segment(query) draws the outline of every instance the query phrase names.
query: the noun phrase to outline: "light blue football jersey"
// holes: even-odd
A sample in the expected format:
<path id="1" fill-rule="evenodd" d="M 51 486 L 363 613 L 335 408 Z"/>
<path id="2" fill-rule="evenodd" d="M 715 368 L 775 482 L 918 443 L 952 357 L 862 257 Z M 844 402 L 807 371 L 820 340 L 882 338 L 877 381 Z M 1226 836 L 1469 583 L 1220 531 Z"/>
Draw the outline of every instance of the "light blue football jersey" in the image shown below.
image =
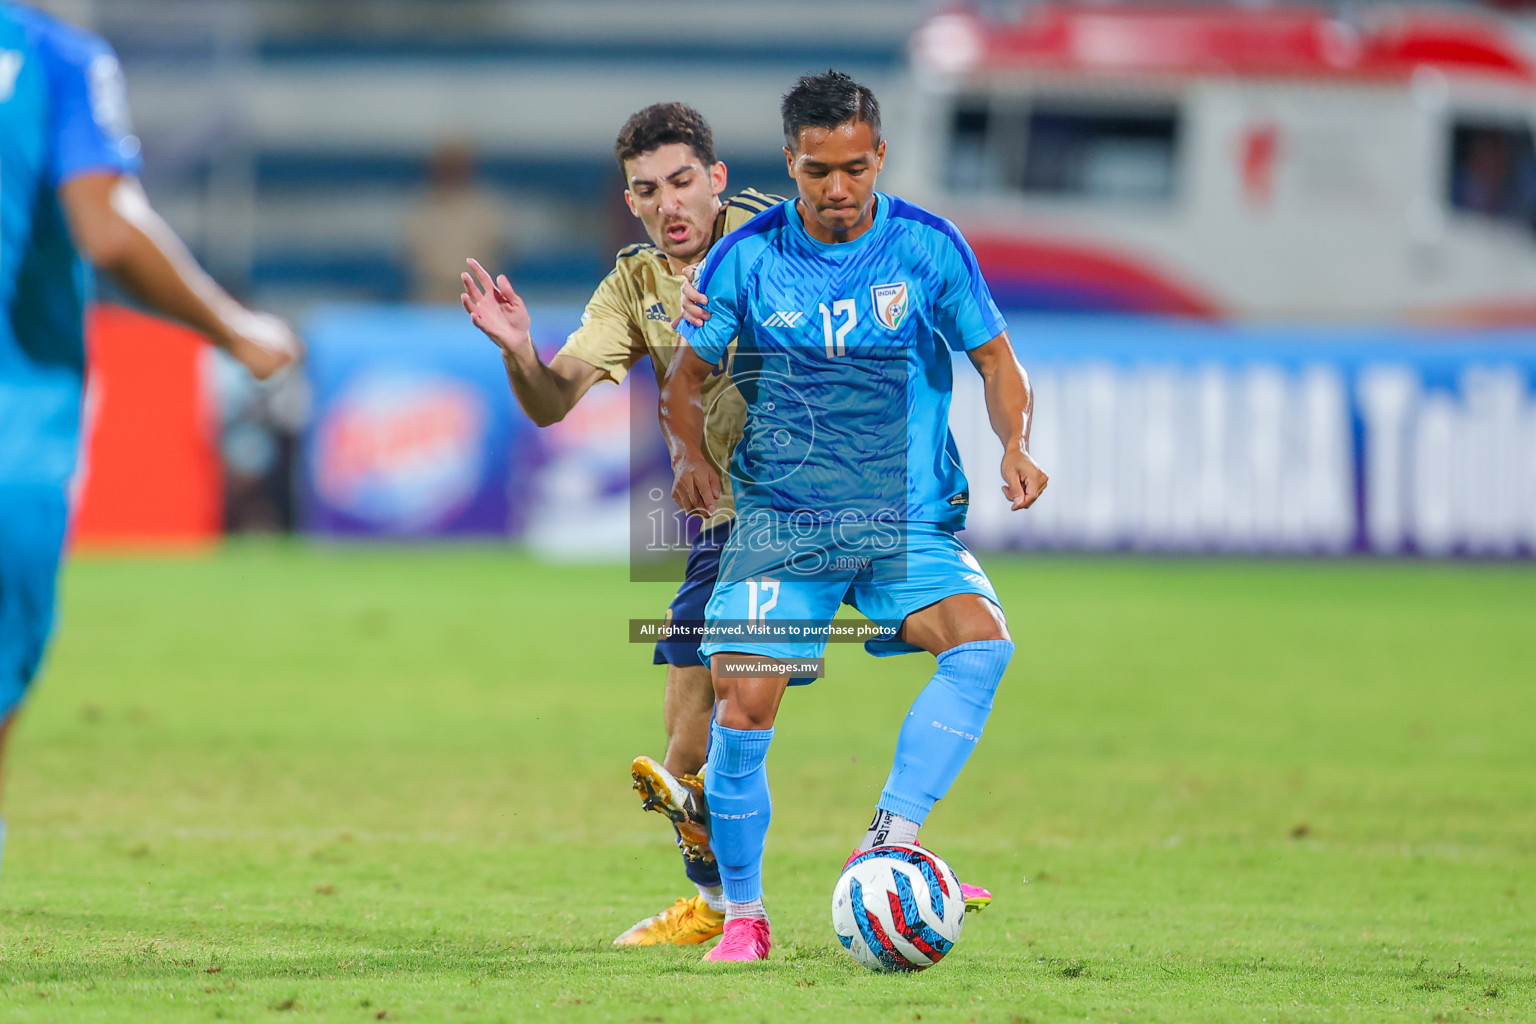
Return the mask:
<path id="1" fill-rule="evenodd" d="M 91 294 L 92 275 L 73 244 L 57 194 L 58 187 L 85 173 L 138 174 L 138 143 L 129 130 L 121 73 L 113 50 L 97 36 L 65 24 L 27 5 L 0 0 L 0 315 L 0 481 L 60 484 L 72 476 L 78 447 L 84 368 L 84 311 Z"/>
<path id="2" fill-rule="evenodd" d="M 700 274 L 699 287 L 708 296 L 711 319 L 698 329 L 683 323 L 680 332 L 699 356 L 730 372 L 747 403 L 746 428 L 730 463 L 739 513 L 810 514 L 818 520 L 875 517 L 963 528 L 970 491 L 948 423 L 952 381 L 952 351 L 972 350 L 1001 334 L 1006 326 L 966 241 L 952 223 L 899 198 L 878 192 L 873 226 L 853 241 L 828 245 L 809 236 L 793 199 L 771 208 L 715 244 Z M 724 364 L 732 338 L 738 341 L 728 367 Z"/>

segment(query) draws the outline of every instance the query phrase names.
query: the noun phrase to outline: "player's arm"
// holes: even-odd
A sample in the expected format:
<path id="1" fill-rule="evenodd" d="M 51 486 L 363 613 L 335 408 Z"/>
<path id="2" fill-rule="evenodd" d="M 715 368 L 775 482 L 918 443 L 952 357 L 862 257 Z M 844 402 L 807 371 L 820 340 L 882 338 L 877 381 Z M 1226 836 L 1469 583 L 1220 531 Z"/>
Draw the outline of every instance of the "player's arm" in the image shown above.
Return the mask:
<path id="1" fill-rule="evenodd" d="M 703 450 L 704 415 L 702 400 L 702 389 L 713 368 L 713 364 L 703 359 L 684 343 L 679 346 L 670 366 L 661 390 L 659 405 L 659 418 L 674 474 L 673 498 L 682 510 L 690 514 L 714 515 L 721 492 L 720 480 L 705 458 Z"/>
<path id="2" fill-rule="evenodd" d="M 557 354 L 548 365 L 541 361 L 531 339 L 531 318 L 524 302 L 504 274 L 493 279 L 478 261 L 470 259 L 468 263 L 474 274 L 463 273 L 461 279 L 465 290 L 461 300 L 473 323 L 495 343 L 501 351 L 509 384 L 519 405 L 535 424 L 542 427 L 561 421 L 594 383 L 606 376 L 600 368 L 572 356 Z"/>
<path id="3" fill-rule="evenodd" d="M 985 402 L 991 426 L 1005 449 L 1001 463 L 1002 491 L 1015 511 L 1032 506 L 1049 481 L 1028 450 L 1034 400 L 1028 377 L 1014 354 L 1003 317 L 989 291 L 973 251 L 958 230 L 946 221 L 935 227 L 932 252 L 945 281 L 933 309 L 936 325 L 953 349 L 965 351 L 984 380 Z"/>
<path id="4" fill-rule="evenodd" d="M 90 262 L 113 277 L 132 296 L 158 312 L 190 326 L 233 355 L 258 378 L 265 378 L 297 359 L 302 346 L 282 319 L 247 309 L 230 296 L 200 268 L 175 233 L 151 207 L 136 178 L 115 173 L 83 173 L 64 182 L 58 190 L 75 243 Z"/>
<path id="5" fill-rule="evenodd" d="M 1017 359 L 1006 331 L 987 342 L 968 351 L 969 358 L 983 378 L 985 402 L 992 428 L 1002 443 L 1004 450 L 1001 468 L 1004 494 L 1015 511 L 1032 505 L 1047 485 L 1048 478 L 1028 452 L 1033 409 L 1033 394 L 1027 373 Z"/>
<path id="6" fill-rule="evenodd" d="M 730 344 L 736 338 L 741 321 L 738 310 L 740 279 L 743 271 L 741 246 L 716 245 L 696 275 L 686 275 L 685 288 L 696 279 L 699 293 L 712 301 L 713 313 L 702 326 L 689 321 L 678 325 L 678 334 L 685 344 L 680 345 L 670 365 L 660 398 L 659 417 L 674 471 L 674 498 L 685 513 L 713 515 L 721 492 L 720 480 L 703 455 L 704 413 L 701 396 L 704 381 L 723 364 Z"/>
<path id="7" fill-rule="evenodd" d="M 49 28 L 39 52 L 48 69 L 50 87 L 51 179 L 65 214 L 75 246 L 89 261 L 116 278 L 127 291 L 157 311 L 189 325 L 229 351 L 257 377 L 266 377 L 297 359 L 302 349 L 295 335 L 281 319 L 246 309 L 227 294 L 195 262 L 177 236 L 152 209 L 139 184 L 138 141 L 131 135 L 124 84 L 112 48 L 97 37 L 61 25 Z"/>

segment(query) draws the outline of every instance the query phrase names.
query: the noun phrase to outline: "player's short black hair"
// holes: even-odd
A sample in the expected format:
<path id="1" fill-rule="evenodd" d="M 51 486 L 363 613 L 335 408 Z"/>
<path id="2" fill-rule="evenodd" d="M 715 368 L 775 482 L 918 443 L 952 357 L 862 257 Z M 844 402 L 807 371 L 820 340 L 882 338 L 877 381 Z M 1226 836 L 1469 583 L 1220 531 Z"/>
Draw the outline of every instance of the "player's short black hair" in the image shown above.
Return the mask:
<path id="1" fill-rule="evenodd" d="M 822 73 L 802 76 L 782 99 L 781 112 L 786 145 L 791 149 L 798 148 L 800 133 L 806 128 L 814 127 L 831 129 L 852 122 L 862 122 L 868 125 L 877 145 L 882 137 L 879 105 L 872 91 L 841 72 L 830 69 Z"/>
<path id="2" fill-rule="evenodd" d="M 615 151 L 622 172 L 627 160 L 672 143 L 682 143 L 689 146 L 707 170 L 717 162 L 711 128 L 699 112 L 689 105 L 677 102 L 656 103 L 635 113 L 625 122 L 616 140 Z"/>

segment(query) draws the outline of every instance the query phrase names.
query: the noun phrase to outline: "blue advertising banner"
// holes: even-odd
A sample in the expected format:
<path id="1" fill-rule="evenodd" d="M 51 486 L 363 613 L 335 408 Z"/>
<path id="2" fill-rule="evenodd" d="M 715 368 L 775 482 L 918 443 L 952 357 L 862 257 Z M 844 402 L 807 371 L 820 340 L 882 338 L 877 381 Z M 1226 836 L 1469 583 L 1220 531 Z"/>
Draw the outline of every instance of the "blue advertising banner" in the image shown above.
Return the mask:
<path id="1" fill-rule="evenodd" d="M 1010 334 L 1038 395 L 1032 450 L 1051 476 L 1051 487 L 1033 510 L 1011 514 L 995 483 L 999 447 L 984 417 L 981 383 L 970 367 L 957 366 L 953 425 L 973 489 L 967 542 L 983 547 L 1498 556 L 1536 555 L 1536 331 L 1454 332 L 1406 329 L 1262 328 L 1134 318 L 1012 317 Z"/>
<path id="2" fill-rule="evenodd" d="M 1034 509 L 1012 514 L 1000 494 L 997 468 L 1000 451 L 988 421 L 980 377 L 958 356 L 951 421 L 971 485 L 967 542 L 975 547 L 1318 554 L 1366 553 L 1488 557 L 1536 556 L 1536 331 L 1449 332 L 1441 330 L 1249 327 L 1146 318 L 1013 316 L 1009 330 L 1038 396 L 1032 448 L 1053 482 Z M 515 408 L 495 349 L 458 310 L 363 306 L 324 309 L 306 324 L 315 405 L 304 458 L 305 529 L 332 534 L 411 536 L 482 534 L 515 537 L 554 557 L 624 557 L 633 524 L 630 491 L 636 465 L 664 464 L 648 373 L 631 374 L 622 387 L 598 383 L 561 423 L 539 431 Z M 535 337 L 547 359 L 578 321 L 579 309 L 535 309 Z"/>
<path id="3" fill-rule="evenodd" d="M 312 315 L 303 326 L 308 348 L 307 372 L 313 391 L 313 409 L 305 439 L 302 467 L 302 524 L 307 531 L 334 535 L 391 536 L 509 535 L 521 531 L 528 490 L 523 481 L 537 460 L 532 425 L 515 409 L 495 346 L 470 325 L 462 309 L 360 306 L 331 306 Z"/>

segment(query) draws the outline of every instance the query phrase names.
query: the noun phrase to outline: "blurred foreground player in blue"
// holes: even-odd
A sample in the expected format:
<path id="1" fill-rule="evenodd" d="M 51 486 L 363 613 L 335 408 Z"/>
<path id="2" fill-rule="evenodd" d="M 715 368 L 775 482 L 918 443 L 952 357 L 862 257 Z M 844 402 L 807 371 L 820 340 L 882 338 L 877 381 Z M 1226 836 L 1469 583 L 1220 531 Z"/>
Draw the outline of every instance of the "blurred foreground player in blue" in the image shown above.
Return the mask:
<path id="1" fill-rule="evenodd" d="M 167 226 L 150 208 L 137 182 L 139 142 L 129 132 L 124 91 L 116 58 L 105 41 L 21 4 L 0 0 L 0 759 L 26 689 L 36 674 L 53 624 L 56 578 L 67 526 L 69 486 L 79 445 L 84 371 L 84 312 L 91 293 L 90 263 L 108 271 L 138 300 L 200 331 L 263 379 L 294 361 L 299 342 L 281 320 L 242 308 L 199 269 Z"/>
<path id="2" fill-rule="evenodd" d="M 706 782 L 713 843 L 728 902 L 723 938 L 707 957 L 717 961 L 764 960 L 771 945 L 760 872 L 771 807 L 765 761 L 788 678 L 773 669 L 782 660 L 820 657 L 826 638 L 799 640 L 735 629 L 828 623 L 845 601 L 886 630 L 869 648 L 876 655 L 925 650 L 938 657 L 938 671 L 916 699 L 898 735 L 894 764 L 859 850 L 886 843 L 912 843 L 932 805 L 950 790 L 982 732 L 1013 647 L 996 594 L 980 565 L 956 537 L 971 496 L 948 425 L 952 350 L 965 352 L 982 376 L 989 419 L 1003 446 L 1003 493 L 1016 511 L 1034 503 L 1048 480 L 1027 451 L 1033 396 L 972 252 L 952 223 L 874 188 L 885 153 L 876 98 L 844 74 L 829 72 L 801 79 L 782 101 L 786 159 L 800 196 L 761 214 L 713 248 L 697 280 L 710 317 L 695 314 L 679 331 L 691 346 L 673 362 L 659 412 L 676 472 L 674 496 L 683 509 L 709 515 L 722 488 L 703 451 L 701 387 L 728 359 L 728 342 L 738 339 L 729 370 L 747 405 L 745 430 L 730 463 L 738 516 L 706 614 L 706 644 L 717 691 Z M 965 892 L 969 907 L 990 903 L 990 894 L 973 886 Z"/>

